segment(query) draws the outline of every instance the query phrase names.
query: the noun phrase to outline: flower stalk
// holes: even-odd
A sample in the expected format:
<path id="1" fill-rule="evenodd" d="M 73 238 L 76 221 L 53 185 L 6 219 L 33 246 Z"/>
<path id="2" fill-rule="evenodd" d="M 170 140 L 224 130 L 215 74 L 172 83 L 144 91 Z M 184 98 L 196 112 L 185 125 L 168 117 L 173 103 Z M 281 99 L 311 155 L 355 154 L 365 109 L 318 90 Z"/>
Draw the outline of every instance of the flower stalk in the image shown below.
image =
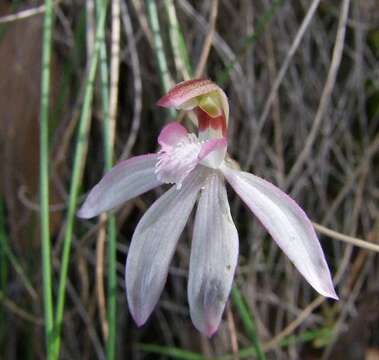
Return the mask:
<path id="1" fill-rule="evenodd" d="M 57 303 L 55 321 L 54 336 L 54 350 L 53 358 L 58 359 L 60 348 L 60 337 L 65 301 L 66 287 L 69 263 L 73 233 L 74 221 L 76 210 L 80 182 L 83 172 L 84 158 L 88 143 L 88 134 L 90 123 L 90 107 L 92 100 L 94 83 L 99 57 L 106 17 L 107 7 L 104 3 L 97 25 L 96 36 L 96 42 L 94 52 L 91 58 L 84 97 L 83 105 L 79 125 L 77 142 L 75 152 L 69 199 L 69 203 L 67 215 L 66 226 L 60 272 Z"/>
<path id="2" fill-rule="evenodd" d="M 52 0 L 45 0 L 45 10 L 43 30 L 42 76 L 41 81 L 40 127 L 39 131 L 40 145 L 40 171 L 39 180 L 40 216 L 41 237 L 42 245 L 42 265 L 43 287 L 43 303 L 45 327 L 46 355 L 48 359 L 53 359 L 53 328 L 54 324 L 53 313 L 52 282 L 51 257 L 50 229 L 49 200 L 49 135 L 50 83 L 50 72 L 53 20 L 53 7 Z"/>
<path id="3" fill-rule="evenodd" d="M 120 205 L 126 201 L 164 183 L 173 185 L 165 194 L 155 201 L 143 216 L 136 228 L 132 238 L 126 263 L 125 276 L 128 304 L 132 316 L 139 327 L 146 322 L 158 301 L 167 278 L 169 265 L 174 254 L 176 245 L 193 208 L 197 203 L 190 259 L 188 287 L 188 300 L 192 322 L 199 331 L 210 337 L 217 331 L 231 288 L 238 260 L 239 243 L 238 234 L 230 212 L 225 183 L 229 184 L 252 212 L 256 215 L 275 241 L 313 288 L 321 294 L 331 298 L 338 299 L 333 286 L 331 275 L 320 244 L 312 224 L 302 209 L 286 194 L 269 182 L 254 175 L 240 170 L 227 154 L 227 129 L 229 118 L 229 107 L 226 94 L 210 80 L 196 79 L 179 83 L 158 101 L 157 105 L 195 112 L 198 135 L 190 133 L 177 122 L 170 123 L 163 128 L 158 138 L 161 149 L 158 153 L 138 156 L 119 163 L 92 189 L 77 216 L 84 218 L 90 218 Z"/>

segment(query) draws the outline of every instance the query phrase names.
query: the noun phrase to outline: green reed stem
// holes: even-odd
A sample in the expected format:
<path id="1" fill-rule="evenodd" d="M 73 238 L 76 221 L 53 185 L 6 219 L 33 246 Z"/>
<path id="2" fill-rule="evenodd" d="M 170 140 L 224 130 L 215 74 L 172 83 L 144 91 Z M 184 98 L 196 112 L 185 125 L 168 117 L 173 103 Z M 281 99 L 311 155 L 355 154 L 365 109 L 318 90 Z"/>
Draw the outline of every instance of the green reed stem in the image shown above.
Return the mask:
<path id="1" fill-rule="evenodd" d="M 147 0 L 146 4 L 147 10 L 150 26 L 153 36 L 153 44 L 158 64 L 158 67 L 164 92 L 167 93 L 171 88 L 173 84 L 168 68 L 168 66 L 164 50 L 159 21 L 157 7 L 155 0 Z M 176 111 L 173 109 L 169 109 L 170 116 L 175 117 Z"/>
<path id="2" fill-rule="evenodd" d="M 164 3 L 166 10 L 168 18 L 169 26 L 169 33 L 171 45 L 173 51 L 174 59 L 177 71 L 180 73 L 184 80 L 189 80 L 192 71 L 187 51 L 185 44 L 184 37 L 182 32 L 178 21 L 174 4 L 172 0 L 165 0 Z"/>
<path id="3" fill-rule="evenodd" d="M 117 283 L 116 260 L 116 243 L 117 241 L 116 220 L 114 215 L 109 215 L 107 221 L 107 233 L 108 249 L 107 253 L 108 263 L 107 271 L 108 275 L 107 307 L 108 325 L 108 334 L 106 347 L 107 351 L 107 360 L 115 359 L 116 344 L 117 308 Z M 100 67 L 101 89 L 103 120 L 104 153 L 105 163 L 105 171 L 109 171 L 113 164 L 113 146 L 111 130 L 111 121 L 109 108 L 110 104 L 109 97 L 109 74 L 107 60 L 107 54 L 104 33 L 101 40 L 100 55 Z M 103 0 L 97 0 L 97 6 L 99 10 L 106 5 Z"/>
<path id="4" fill-rule="evenodd" d="M 251 313 L 243 298 L 243 296 L 240 292 L 237 287 L 233 287 L 231 294 L 233 303 L 235 306 L 241 319 L 246 332 L 252 342 L 254 349 L 255 347 L 256 358 L 259 360 L 265 360 L 266 358 L 261 346 L 252 314 Z"/>
<path id="5" fill-rule="evenodd" d="M 72 240 L 73 236 L 74 221 L 79 191 L 80 182 L 82 177 L 88 140 L 88 135 L 90 124 L 90 111 L 93 95 L 94 84 L 101 45 L 101 40 L 103 37 L 107 6 L 102 7 L 101 13 L 97 22 L 96 37 L 96 42 L 94 52 L 91 58 L 85 91 L 83 105 L 79 125 L 78 135 L 75 152 L 71 183 L 67 216 L 60 273 L 56 314 L 56 318 L 54 335 L 54 359 L 58 359 L 60 346 L 60 337 L 65 300 L 66 287 Z"/>
<path id="6" fill-rule="evenodd" d="M 53 22 L 53 7 L 52 0 L 45 0 L 45 10 L 43 30 L 42 67 L 41 90 L 40 117 L 40 167 L 39 186 L 40 208 L 40 220 L 42 248 L 43 292 L 43 303 L 45 326 L 45 337 L 47 358 L 52 360 L 53 348 L 53 310 L 52 287 L 51 255 L 50 232 L 49 226 L 50 222 L 49 207 L 49 142 L 48 138 L 49 134 L 50 84 L 50 70 Z"/>

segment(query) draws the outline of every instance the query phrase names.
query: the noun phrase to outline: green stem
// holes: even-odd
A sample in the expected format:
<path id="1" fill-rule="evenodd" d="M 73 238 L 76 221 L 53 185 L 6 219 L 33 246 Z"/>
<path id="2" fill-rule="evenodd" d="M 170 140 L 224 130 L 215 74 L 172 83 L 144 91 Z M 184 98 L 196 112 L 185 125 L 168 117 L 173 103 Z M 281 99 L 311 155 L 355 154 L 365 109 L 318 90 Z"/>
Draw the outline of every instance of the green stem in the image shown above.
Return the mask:
<path id="1" fill-rule="evenodd" d="M 115 358 L 116 341 L 116 327 L 117 323 L 116 319 L 117 297 L 117 283 L 116 260 L 116 223 L 114 215 L 109 215 L 107 223 L 107 231 L 108 249 L 107 253 L 108 261 L 108 280 L 107 303 L 108 329 L 108 334 L 106 347 L 107 353 L 107 359 L 110 360 Z M 105 171 L 110 170 L 113 164 L 113 144 L 111 140 L 112 136 L 111 131 L 111 126 L 109 94 L 109 75 L 107 63 L 107 55 L 104 36 L 101 40 L 100 55 L 100 66 L 101 88 L 103 119 L 104 152 L 105 162 Z M 102 9 L 102 7 L 106 6 L 104 0 L 97 0 L 97 5 L 98 9 Z"/>
<path id="2" fill-rule="evenodd" d="M 169 33 L 171 45 L 173 52 L 177 71 L 181 74 L 184 80 L 189 80 L 192 71 L 183 35 L 178 21 L 174 4 L 172 0 L 165 0 L 164 3 L 168 17 L 169 25 Z"/>
<path id="3" fill-rule="evenodd" d="M 41 230 L 42 252 L 43 288 L 45 331 L 45 335 L 47 358 L 52 360 L 53 348 L 53 311 L 52 288 L 51 255 L 49 220 L 49 146 L 48 142 L 49 130 L 49 117 L 50 75 L 51 50 L 53 21 L 53 7 L 52 0 L 45 0 L 45 9 L 43 33 L 42 67 L 41 90 L 40 117 L 40 175 L 39 179 L 40 213 L 40 224 Z"/>
<path id="4" fill-rule="evenodd" d="M 56 314 L 54 345 L 54 359 L 58 359 L 60 344 L 60 336 L 65 300 L 66 286 L 73 233 L 74 221 L 79 191 L 79 187 L 83 172 L 85 155 L 88 143 L 88 135 L 90 124 L 90 109 L 92 101 L 94 84 L 101 45 L 101 40 L 103 36 L 107 8 L 104 4 L 101 14 L 97 23 L 96 40 L 95 48 L 90 63 L 82 110 L 79 124 L 78 137 L 75 152 L 70 191 L 65 233 L 60 273 Z"/>
<path id="5" fill-rule="evenodd" d="M 231 294 L 232 296 L 233 303 L 236 307 L 246 332 L 251 340 L 256 353 L 256 358 L 259 360 L 265 360 L 266 358 L 261 346 L 258 336 L 256 328 L 252 315 L 249 310 L 244 300 L 242 295 L 237 287 L 233 287 Z"/>
<path id="6" fill-rule="evenodd" d="M 147 0 L 146 4 L 151 30 L 153 34 L 153 43 L 154 49 L 157 59 L 159 71 L 163 88 L 166 94 L 172 87 L 172 82 L 168 68 L 166 57 L 164 51 L 163 42 L 162 40 L 157 8 L 155 0 Z M 172 109 L 169 109 L 170 116 L 175 117 L 176 112 Z"/>

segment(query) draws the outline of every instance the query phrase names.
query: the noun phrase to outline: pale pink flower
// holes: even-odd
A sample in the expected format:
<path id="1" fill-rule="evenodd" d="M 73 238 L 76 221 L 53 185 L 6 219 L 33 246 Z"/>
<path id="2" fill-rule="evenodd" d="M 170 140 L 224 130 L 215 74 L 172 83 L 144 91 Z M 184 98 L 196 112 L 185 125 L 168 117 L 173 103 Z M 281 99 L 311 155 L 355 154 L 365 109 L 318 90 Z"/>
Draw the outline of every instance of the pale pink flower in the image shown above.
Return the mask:
<path id="1" fill-rule="evenodd" d="M 210 337 L 217 329 L 230 292 L 238 258 L 238 234 L 231 215 L 225 185 L 226 180 L 265 227 L 272 237 L 309 283 L 322 295 L 337 299 L 328 267 L 320 244 L 310 220 L 294 200 L 272 184 L 252 174 L 241 171 L 227 155 L 227 129 L 229 114 L 228 101 L 223 91 L 210 80 L 197 79 L 178 84 L 157 103 L 161 106 L 193 111 L 199 131 L 198 136 L 188 132 L 183 126 L 175 122 L 165 125 L 158 138 L 158 142 L 161 147 L 159 153 L 137 156 L 118 164 L 92 189 L 78 214 L 81 218 L 90 218 L 120 205 L 126 201 L 164 183 L 175 184 L 149 208 L 138 224 L 131 240 L 125 271 L 127 297 L 131 314 L 138 325 L 145 323 L 158 301 L 166 281 L 170 263 L 177 243 L 193 208 L 198 200 L 190 258 L 188 289 L 188 299 L 192 321 L 198 330 Z"/>

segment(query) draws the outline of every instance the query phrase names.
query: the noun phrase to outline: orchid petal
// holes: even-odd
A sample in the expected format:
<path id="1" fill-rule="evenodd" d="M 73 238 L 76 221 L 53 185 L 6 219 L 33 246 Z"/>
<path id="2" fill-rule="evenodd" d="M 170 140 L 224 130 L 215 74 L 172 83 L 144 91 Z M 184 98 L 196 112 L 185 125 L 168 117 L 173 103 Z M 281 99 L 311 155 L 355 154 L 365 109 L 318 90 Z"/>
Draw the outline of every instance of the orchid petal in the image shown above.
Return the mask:
<path id="1" fill-rule="evenodd" d="M 222 138 L 220 139 L 211 139 L 203 143 L 198 156 L 199 161 L 204 165 L 213 168 L 217 169 L 221 164 L 225 157 L 227 146 L 227 138 Z"/>
<path id="2" fill-rule="evenodd" d="M 125 275 L 127 297 L 130 311 L 135 321 L 139 326 L 145 323 L 157 303 L 166 281 L 170 262 L 178 240 L 183 230 L 197 197 L 199 191 L 204 181 L 205 168 L 201 168 L 188 176 L 180 190 L 173 187 L 157 200 L 144 215 L 138 224 L 133 236 L 129 250 L 126 264 Z"/>
<path id="3" fill-rule="evenodd" d="M 96 216 L 105 211 L 110 210 L 135 197 L 162 184 L 154 173 L 157 160 L 157 154 L 148 154 L 137 156 L 121 162 L 111 169 L 102 179 L 90 192 L 86 200 L 77 214 L 79 218 L 90 218 Z"/>
<path id="4" fill-rule="evenodd" d="M 196 215 L 190 261 L 188 289 L 188 296 L 191 318 L 197 329 L 208 336 L 212 336 L 219 326 L 224 308 L 230 292 L 237 262 L 238 254 L 238 233 L 231 217 L 225 186 L 219 174 L 214 173 L 209 176 L 201 194 Z"/>
<path id="5" fill-rule="evenodd" d="M 204 160 L 211 152 L 225 148 L 227 145 L 227 140 L 226 138 L 222 138 L 220 139 L 212 139 L 207 141 L 203 143 L 200 151 L 198 157 L 200 161 Z"/>
<path id="6" fill-rule="evenodd" d="M 335 292 L 328 266 L 320 244 L 314 229 L 310 221 L 302 209 L 286 194 L 270 183 L 252 174 L 231 169 L 227 166 L 223 165 L 221 169 L 227 180 L 237 193 L 250 209 L 259 219 L 276 242 L 289 258 L 309 283 L 321 294 L 330 298 L 339 299 Z"/>
<path id="7" fill-rule="evenodd" d="M 210 80 L 206 79 L 192 79 L 194 80 L 184 81 L 175 86 L 164 96 L 157 102 L 157 105 L 168 108 L 173 107 L 179 109 L 190 110 L 194 108 L 198 105 L 198 101 L 194 101 L 196 97 L 210 93 L 215 92 L 220 96 L 221 104 L 227 123 L 229 116 L 229 107 L 227 98 L 223 90 L 217 85 Z"/>
<path id="8" fill-rule="evenodd" d="M 176 122 L 172 122 L 168 124 L 162 129 L 158 138 L 158 142 L 162 147 L 162 148 L 170 146 L 174 146 L 186 137 L 188 133 L 185 127 L 184 127 L 180 124 Z"/>

